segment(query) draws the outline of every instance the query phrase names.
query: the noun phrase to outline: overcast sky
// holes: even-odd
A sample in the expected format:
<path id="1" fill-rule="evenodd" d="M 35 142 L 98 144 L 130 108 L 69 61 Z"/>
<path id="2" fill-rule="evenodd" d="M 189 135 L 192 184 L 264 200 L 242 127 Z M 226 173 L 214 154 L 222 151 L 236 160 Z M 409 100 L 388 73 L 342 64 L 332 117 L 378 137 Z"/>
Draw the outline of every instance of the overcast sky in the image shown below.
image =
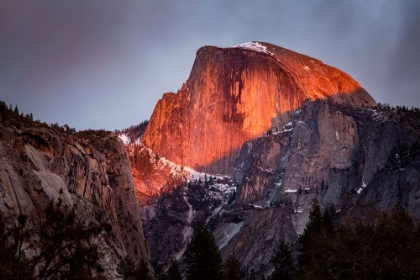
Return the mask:
<path id="1" fill-rule="evenodd" d="M 32 112 L 35 118 L 50 123 L 66 124 L 79 130 L 89 128 L 121 129 L 150 118 L 156 103 L 164 92 L 177 91 L 188 77 L 198 48 L 205 45 L 231 46 L 250 41 L 266 41 L 317 58 L 348 73 L 364 87 L 377 102 L 420 107 L 420 1 L 366 0 L 341 1 L 337 0 L 292 0 L 288 1 L 222 0 L 201 1 L 195 0 L 30 0 L 0 0 L 0 100 L 18 105 L 20 111 L 26 113 Z"/>

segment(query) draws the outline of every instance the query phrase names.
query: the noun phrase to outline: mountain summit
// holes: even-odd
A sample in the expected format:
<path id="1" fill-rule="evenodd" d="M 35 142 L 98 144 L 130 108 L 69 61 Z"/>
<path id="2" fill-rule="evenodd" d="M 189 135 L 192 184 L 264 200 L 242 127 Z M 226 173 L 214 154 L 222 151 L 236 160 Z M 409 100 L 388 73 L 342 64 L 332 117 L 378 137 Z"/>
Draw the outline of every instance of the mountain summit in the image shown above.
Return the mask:
<path id="1" fill-rule="evenodd" d="M 358 83 L 347 74 L 314 58 L 270 44 L 261 42 L 250 42 L 227 48 L 206 46 L 199 49 L 189 78 L 177 93 L 167 93 L 158 101 L 141 142 L 160 155 L 182 166 L 188 166 L 200 171 L 216 174 L 232 174 L 234 166 L 241 149 L 261 135 L 281 130 L 289 121 L 293 113 L 300 108 L 305 100 L 323 99 L 332 103 L 349 105 L 355 107 L 375 106 L 376 102 Z"/>

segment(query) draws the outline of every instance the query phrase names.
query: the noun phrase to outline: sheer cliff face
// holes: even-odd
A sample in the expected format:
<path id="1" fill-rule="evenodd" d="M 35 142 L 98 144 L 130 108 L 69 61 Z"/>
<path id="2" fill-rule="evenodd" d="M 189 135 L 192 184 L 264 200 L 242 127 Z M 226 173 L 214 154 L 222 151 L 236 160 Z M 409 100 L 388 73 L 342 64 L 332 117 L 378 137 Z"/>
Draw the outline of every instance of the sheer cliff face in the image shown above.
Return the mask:
<path id="1" fill-rule="evenodd" d="M 375 105 L 375 102 L 364 89 L 348 75 L 315 59 L 271 44 L 254 42 L 230 48 L 220 48 L 207 46 L 199 49 L 189 78 L 177 94 L 166 93 L 156 106 L 142 141 L 148 147 L 160 155 L 180 165 L 211 173 L 231 174 L 240 149 L 243 145 L 270 130 L 276 131 L 288 123 L 292 112 L 299 108 L 305 99 L 328 99 L 329 101 L 358 107 Z"/>
<path id="2" fill-rule="evenodd" d="M 255 43 L 232 48 L 205 47 L 199 50 L 190 77 L 177 94 L 167 92 L 158 103 L 142 141 L 145 146 L 174 162 L 207 172 L 198 182 L 192 174 L 186 184 L 167 184 L 168 190 L 143 208 L 151 213 L 145 223 L 145 230 L 154 262 L 166 263 L 172 257 L 181 258 L 192 231 L 191 224 L 197 220 L 207 220 L 223 256 L 234 255 L 249 274 L 266 275 L 273 269 L 269 261 L 282 237 L 294 245 L 308 222 L 310 210 L 315 199 L 325 208 L 330 209 L 334 219 L 344 219 L 361 214 L 366 205 L 389 211 L 398 201 L 415 217 L 420 217 L 420 132 L 419 111 L 372 108 L 361 108 L 375 105 L 374 100 L 348 75 L 317 60 L 273 45 Z M 223 178 L 214 173 L 224 173 L 230 175 Z M 236 189 L 234 193 L 227 193 L 230 188 Z"/>
<path id="3" fill-rule="evenodd" d="M 150 258 L 150 253 L 144 239 L 140 211 L 134 191 L 130 165 L 123 143 L 114 136 L 108 135 L 94 139 L 95 143 L 86 139 L 82 139 L 46 128 L 23 128 L 19 130 L 0 122 L 0 210 L 16 214 L 41 211 L 50 200 L 56 201 L 60 198 L 68 205 L 83 205 L 87 210 L 86 217 L 94 219 L 100 222 L 109 222 L 112 226 L 112 232 L 101 239 L 105 253 L 103 263 L 110 275 L 115 274 L 115 270 L 119 257 L 127 255 L 136 260 L 144 259 L 148 262 Z"/>
<path id="4" fill-rule="evenodd" d="M 207 220 L 223 256 L 234 255 L 241 263 L 242 268 L 249 273 L 266 274 L 272 271 L 270 260 L 279 241 L 284 238 L 291 244 L 295 244 L 307 224 L 312 203 L 316 199 L 322 207 L 330 210 L 334 220 L 362 216 L 367 205 L 382 210 L 391 210 L 399 201 L 418 222 L 420 214 L 420 113 L 366 108 L 362 109 L 320 100 L 305 103 L 291 116 L 290 123 L 278 132 L 258 138 L 240 151 L 235 168 L 243 171 L 240 179 L 231 184 L 224 180 L 201 178 L 202 184 L 190 180 L 188 184 L 178 185 L 148 205 L 154 211 L 144 225 L 153 260 L 162 263 L 168 262 L 171 256 L 180 258 L 187 243 L 192 221 Z M 235 195 L 225 199 L 221 198 L 223 190 L 235 186 Z M 207 178 L 213 177 L 207 173 Z"/>

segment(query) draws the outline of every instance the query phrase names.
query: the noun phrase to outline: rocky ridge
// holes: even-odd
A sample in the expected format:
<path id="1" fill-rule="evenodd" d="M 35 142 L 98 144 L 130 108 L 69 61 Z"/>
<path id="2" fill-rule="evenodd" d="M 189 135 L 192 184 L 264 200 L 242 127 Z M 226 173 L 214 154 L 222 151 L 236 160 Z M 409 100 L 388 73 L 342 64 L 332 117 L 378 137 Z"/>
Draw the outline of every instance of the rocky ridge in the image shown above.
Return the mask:
<path id="1" fill-rule="evenodd" d="M 116 267 L 121 257 L 127 255 L 136 260 L 144 259 L 150 264 L 150 253 L 143 235 L 143 230 L 139 207 L 134 191 L 129 160 L 124 145 L 117 137 L 107 133 L 100 133 L 92 131 L 80 137 L 41 125 L 36 127 L 33 122 L 28 126 L 2 120 L 0 127 L 0 210 L 17 215 L 41 210 L 50 201 L 56 201 L 60 199 L 67 205 L 83 205 L 87 210 L 87 217 L 100 222 L 109 222 L 113 228 L 108 235 L 104 235 L 101 240 L 105 254 L 102 261 L 109 277 L 115 278 Z M 22 127 L 15 128 L 16 124 Z"/>
<path id="2" fill-rule="evenodd" d="M 147 149 L 153 159 L 164 157 L 178 165 L 184 181 L 173 181 L 169 184 L 149 180 L 149 184 L 160 192 L 150 199 L 143 208 L 152 213 L 144 218 L 145 234 L 150 246 L 153 262 L 166 264 L 172 256 L 181 260 L 194 220 L 205 220 L 212 231 L 224 256 L 231 254 L 238 258 L 249 275 L 267 275 L 271 269 L 269 261 L 278 241 L 283 238 L 293 245 L 303 231 L 308 220 L 309 209 L 316 198 L 323 207 L 331 210 L 336 221 L 369 205 L 381 210 L 391 209 L 398 201 L 415 217 L 420 217 L 418 194 L 420 186 L 420 132 L 419 111 L 377 107 L 375 102 L 363 88 L 346 74 L 317 60 L 270 44 L 254 42 L 232 48 L 203 47 L 199 50 L 190 77 L 177 94 L 167 93 L 158 103 L 141 142 L 142 149 Z M 174 174 L 152 165 L 150 172 L 161 178 L 170 178 Z M 199 179 L 192 177 L 195 172 L 202 172 Z M 224 182 L 224 192 L 218 188 Z"/>
<path id="3" fill-rule="evenodd" d="M 234 172 L 233 167 L 237 159 L 237 155 L 242 147 L 268 131 L 277 131 L 289 122 L 291 115 L 300 107 L 304 100 L 324 99 L 334 103 L 347 104 L 354 107 L 375 106 L 375 102 L 365 90 L 347 74 L 316 59 L 267 43 L 252 42 L 229 48 L 206 46 L 199 49 L 189 78 L 177 93 L 166 93 L 157 104 L 141 142 L 156 153 L 181 166 L 187 166 L 199 171 L 230 175 Z"/>
<path id="4" fill-rule="evenodd" d="M 325 208 L 331 210 L 335 220 L 343 219 L 348 215 L 369 206 L 382 210 L 390 210 L 398 201 L 415 217 L 420 218 L 420 202 L 418 194 L 420 190 L 420 123 L 418 117 L 393 110 L 366 109 L 355 109 L 349 106 L 320 101 L 306 101 L 293 115 L 290 122 L 277 132 L 259 137 L 247 149 L 243 150 L 237 168 L 242 168 L 243 180 L 237 180 L 233 177 L 191 172 L 187 181 L 161 188 L 160 195 L 149 201 L 144 208 L 154 212 L 144 220 L 145 235 L 151 249 L 152 261 L 165 264 L 171 256 L 181 260 L 194 221 L 205 220 L 212 231 L 223 255 L 234 254 L 241 262 L 246 272 L 255 275 L 268 274 L 271 268 L 269 262 L 274 249 L 281 238 L 285 238 L 289 243 L 294 244 L 302 233 L 308 220 L 309 210 L 315 198 Z"/>

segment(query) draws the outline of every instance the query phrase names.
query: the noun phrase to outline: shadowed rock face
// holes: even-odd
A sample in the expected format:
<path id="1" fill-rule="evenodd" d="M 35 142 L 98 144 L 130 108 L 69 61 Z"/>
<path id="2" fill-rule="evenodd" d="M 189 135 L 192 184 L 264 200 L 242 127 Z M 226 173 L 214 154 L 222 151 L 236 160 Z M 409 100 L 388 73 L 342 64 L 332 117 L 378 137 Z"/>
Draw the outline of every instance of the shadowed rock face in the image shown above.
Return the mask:
<path id="1" fill-rule="evenodd" d="M 153 210 L 154 216 L 150 215 L 144 224 L 145 234 L 150 246 L 153 261 L 166 264 L 171 257 L 181 257 L 188 240 L 188 234 L 194 221 L 205 220 L 211 229 L 223 256 L 235 255 L 247 273 L 257 275 L 267 274 L 273 269 L 270 260 L 279 241 L 284 238 L 291 244 L 295 244 L 305 228 L 313 202 L 316 198 L 322 207 L 330 210 L 334 220 L 344 220 L 349 217 L 364 217 L 363 209 L 371 207 L 381 210 L 390 210 L 399 202 L 405 207 L 416 221 L 420 221 L 420 113 L 366 108 L 362 109 L 321 100 L 312 102 L 306 101 L 299 110 L 291 116 L 290 123 L 279 132 L 259 137 L 241 151 L 235 166 L 237 170 L 242 169 L 243 178 L 230 185 L 237 187 L 234 197 L 220 199 L 221 191 L 216 191 L 222 184 L 216 180 L 198 185 L 191 181 L 187 184 L 178 185 L 146 206 Z"/>
<path id="2" fill-rule="evenodd" d="M 0 210 L 17 215 L 42 210 L 49 201 L 61 199 L 68 205 L 83 205 L 87 211 L 86 217 L 99 222 L 108 222 L 113 226 L 110 234 L 103 236 L 100 241 L 104 254 L 102 262 L 108 274 L 115 278 L 115 270 L 121 256 L 129 255 L 135 260 L 145 259 L 148 263 L 150 259 L 150 252 L 144 239 L 139 206 L 134 191 L 129 160 L 123 143 L 114 136 L 108 135 L 97 138 L 93 143 L 89 140 L 79 138 L 46 128 L 24 128 L 20 130 L 6 124 L 0 123 Z"/>
<path id="3" fill-rule="evenodd" d="M 354 107 L 375 106 L 375 102 L 365 90 L 347 74 L 318 60 L 280 47 L 265 43 L 249 43 L 238 47 L 222 48 L 208 46 L 199 48 L 189 79 L 176 94 L 167 92 L 157 104 L 142 140 L 144 145 L 160 155 L 180 165 L 215 174 L 231 174 L 239 152 L 243 145 L 270 130 L 277 131 L 289 122 L 292 113 L 301 106 L 306 99 L 326 99 L 333 103 L 346 104 Z"/>

